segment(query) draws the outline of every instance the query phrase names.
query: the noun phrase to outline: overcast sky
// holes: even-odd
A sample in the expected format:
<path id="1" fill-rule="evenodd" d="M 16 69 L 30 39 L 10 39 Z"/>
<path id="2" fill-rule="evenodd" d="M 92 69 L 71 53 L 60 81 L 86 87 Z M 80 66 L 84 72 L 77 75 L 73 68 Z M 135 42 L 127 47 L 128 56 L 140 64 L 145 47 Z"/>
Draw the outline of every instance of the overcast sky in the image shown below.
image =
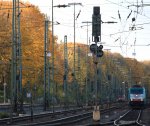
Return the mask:
<path id="1" fill-rule="evenodd" d="M 64 4 L 68 5 L 68 3 L 82 3 L 82 6 L 78 5 L 76 5 L 75 10 L 76 16 L 80 13 L 80 14 L 76 21 L 76 42 L 81 42 L 86 44 L 87 42 L 87 34 L 86 27 L 82 25 L 87 25 L 81 22 L 86 21 L 92 21 L 92 17 L 93 9 L 94 6 L 100 6 L 101 16 L 102 21 L 105 22 L 110 21 L 114 21 L 118 23 L 114 24 L 111 24 L 103 23 L 101 29 L 102 33 L 101 36 L 101 40 L 104 44 L 104 49 L 111 49 L 111 52 L 117 52 L 122 54 L 123 56 L 128 57 L 134 58 L 134 57 L 139 60 L 150 60 L 150 45 L 148 47 L 148 44 L 150 44 L 150 14 L 150 1 L 148 0 L 53 0 L 54 5 Z M 54 25 L 54 34 L 58 36 L 59 40 L 64 40 L 64 35 L 67 35 L 68 39 L 68 42 L 73 42 L 74 32 L 73 24 L 74 20 L 73 21 L 74 7 L 72 6 L 64 8 L 58 8 L 54 7 L 54 23 L 59 21 L 60 25 Z M 23 1 L 28 1 L 38 6 L 42 12 L 48 15 L 50 20 L 51 20 L 51 9 L 52 3 L 51 5 L 52 0 L 25 0 Z M 90 24 L 89 29 L 89 39 L 92 44 L 92 27 Z M 133 55 L 135 52 L 135 56 Z M 138 4 L 138 9 L 137 7 Z"/>

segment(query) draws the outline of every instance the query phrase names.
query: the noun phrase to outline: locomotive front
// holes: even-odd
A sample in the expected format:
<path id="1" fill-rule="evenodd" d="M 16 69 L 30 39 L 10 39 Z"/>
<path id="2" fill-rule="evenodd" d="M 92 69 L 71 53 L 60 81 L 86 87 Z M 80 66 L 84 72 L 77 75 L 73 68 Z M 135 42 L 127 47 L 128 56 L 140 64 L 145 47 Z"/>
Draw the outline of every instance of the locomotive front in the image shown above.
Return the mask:
<path id="1" fill-rule="evenodd" d="M 129 105 L 133 108 L 143 108 L 145 105 L 146 96 L 145 93 L 145 88 L 141 86 L 137 85 L 135 85 L 130 88 L 129 89 Z"/>

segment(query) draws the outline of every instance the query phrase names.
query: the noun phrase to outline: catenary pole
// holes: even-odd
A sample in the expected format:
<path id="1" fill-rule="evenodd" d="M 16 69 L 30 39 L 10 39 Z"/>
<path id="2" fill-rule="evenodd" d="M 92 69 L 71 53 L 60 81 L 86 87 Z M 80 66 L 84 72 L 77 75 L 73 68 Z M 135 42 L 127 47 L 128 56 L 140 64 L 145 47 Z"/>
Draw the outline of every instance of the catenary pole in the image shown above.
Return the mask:
<path id="1" fill-rule="evenodd" d="M 88 82 L 87 84 L 88 78 L 88 49 L 89 51 L 88 42 L 89 44 L 88 37 L 88 31 L 89 29 L 88 28 L 89 24 L 93 23 L 90 21 L 85 21 L 81 23 L 86 23 L 87 30 L 86 28 L 87 32 L 87 42 L 86 55 L 86 107 L 88 104 Z"/>
<path id="2" fill-rule="evenodd" d="M 75 17 L 76 13 L 75 12 L 75 6 L 77 5 L 81 5 L 82 7 L 82 3 L 68 3 L 69 6 L 73 5 L 74 7 L 74 56 L 73 54 L 74 59 L 73 62 L 74 60 L 73 65 L 73 85 L 75 86 L 76 85 L 75 78 L 76 80 L 75 67 L 75 59 L 76 61 L 75 52 L 76 48 L 75 44 L 76 40 L 76 30 Z M 77 105 L 77 100 L 76 103 Z M 75 93 L 75 92 L 74 91 L 74 93 Z"/>

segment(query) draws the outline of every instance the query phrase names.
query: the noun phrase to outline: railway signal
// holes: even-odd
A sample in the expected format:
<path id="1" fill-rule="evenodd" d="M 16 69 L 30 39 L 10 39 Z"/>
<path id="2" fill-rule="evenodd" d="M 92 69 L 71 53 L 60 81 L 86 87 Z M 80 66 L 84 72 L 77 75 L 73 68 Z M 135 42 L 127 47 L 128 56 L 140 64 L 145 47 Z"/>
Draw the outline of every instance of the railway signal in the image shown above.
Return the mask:
<path id="1" fill-rule="evenodd" d="M 103 50 L 102 52 L 103 46 L 104 45 L 100 45 L 97 50 L 97 57 L 102 57 L 103 55 Z"/>
<path id="2" fill-rule="evenodd" d="M 92 44 L 91 46 L 90 44 L 90 49 L 92 53 L 96 55 L 98 57 L 102 57 L 104 53 L 102 50 L 103 49 L 103 45 L 97 46 L 97 44 Z"/>
<path id="3" fill-rule="evenodd" d="M 97 44 L 92 44 L 91 46 L 90 44 L 90 49 L 92 53 L 96 54 L 96 51 L 98 47 Z"/>
<path id="4" fill-rule="evenodd" d="M 100 7 L 94 7 L 93 9 L 92 22 L 92 34 L 94 41 L 95 43 L 96 41 L 96 43 L 100 41 L 99 37 L 101 36 L 101 18 L 100 11 Z"/>
<path id="5" fill-rule="evenodd" d="M 98 48 L 97 43 L 101 41 L 101 21 L 102 23 L 101 19 L 100 8 L 101 7 L 97 6 L 93 8 L 92 23 L 92 41 L 96 42 L 95 43 L 94 45 L 93 43 L 90 47 L 91 52 L 95 54 L 97 58 L 98 57 L 102 57 L 103 55 L 103 50 L 102 52 L 103 46 L 104 45 L 100 45 Z"/>
<path id="6" fill-rule="evenodd" d="M 97 43 L 101 41 L 101 18 L 100 11 L 100 7 L 97 6 L 93 8 L 92 23 L 92 41 L 96 42 L 94 43 L 96 44 L 92 44 L 90 47 L 91 53 L 92 51 L 95 55 L 94 61 L 95 65 L 95 100 L 96 98 L 95 103 L 93 114 L 93 120 L 95 121 L 99 121 L 100 119 L 100 113 L 98 103 L 97 104 L 98 95 L 97 84 L 98 86 L 97 75 L 97 69 L 98 71 L 97 65 L 98 61 L 97 59 L 98 57 L 102 57 L 103 56 L 103 52 L 102 50 L 103 46 L 101 45 L 98 47 Z"/>

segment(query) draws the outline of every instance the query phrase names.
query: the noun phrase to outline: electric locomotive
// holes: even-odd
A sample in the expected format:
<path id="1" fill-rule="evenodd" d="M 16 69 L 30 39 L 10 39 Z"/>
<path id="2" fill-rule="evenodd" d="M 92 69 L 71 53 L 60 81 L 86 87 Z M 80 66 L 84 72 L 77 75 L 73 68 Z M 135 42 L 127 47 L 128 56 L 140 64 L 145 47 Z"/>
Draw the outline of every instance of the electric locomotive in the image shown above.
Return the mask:
<path id="1" fill-rule="evenodd" d="M 139 85 L 133 85 L 133 86 L 129 88 L 129 96 L 128 94 L 129 98 L 129 106 L 132 108 L 144 108 L 146 103 L 146 93 L 145 88 Z"/>

